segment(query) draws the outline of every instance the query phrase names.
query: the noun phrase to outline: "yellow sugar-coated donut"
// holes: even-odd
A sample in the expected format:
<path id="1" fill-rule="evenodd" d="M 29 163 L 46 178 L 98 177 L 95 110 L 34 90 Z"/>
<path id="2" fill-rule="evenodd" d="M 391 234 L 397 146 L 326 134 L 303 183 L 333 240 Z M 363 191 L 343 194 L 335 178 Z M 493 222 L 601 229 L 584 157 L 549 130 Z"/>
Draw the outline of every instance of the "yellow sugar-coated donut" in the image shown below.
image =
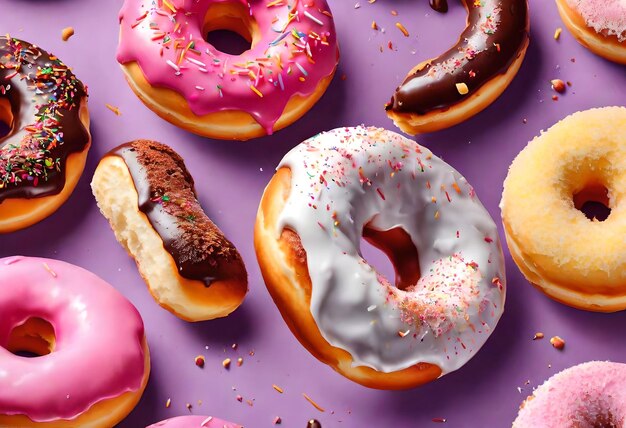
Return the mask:
<path id="1" fill-rule="evenodd" d="M 501 207 L 507 242 L 513 259 L 528 280 L 553 299 L 577 308 L 601 312 L 626 310 L 626 107 L 606 107 L 576 113 L 564 119 L 533 140 L 514 160 L 505 181 Z M 605 221 L 590 220 L 579 208 L 588 201 L 601 202 L 611 210 Z"/>

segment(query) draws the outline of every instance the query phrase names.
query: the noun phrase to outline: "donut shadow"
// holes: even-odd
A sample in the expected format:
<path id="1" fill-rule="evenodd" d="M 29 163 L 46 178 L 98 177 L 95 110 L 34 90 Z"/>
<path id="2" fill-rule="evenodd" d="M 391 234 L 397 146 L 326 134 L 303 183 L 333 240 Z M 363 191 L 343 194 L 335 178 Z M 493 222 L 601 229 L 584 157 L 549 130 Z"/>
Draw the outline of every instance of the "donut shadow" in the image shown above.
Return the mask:
<path id="1" fill-rule="evenodd" d="M 594 343 L 611 343 L 617 339 L 615 326 L 626 325 L 626 311 L 608 313 L 592 312 L 571 307 L 556 301 L 545 295 L 544 295 L 546 310 L 553 312 L 562 324 L 558 329 L 567 330 L 563 334 L 566 344 L 565 352 L 572 348 L 576 349 L 576 342 L 567 340 L 568 336 L 582 337 L 592 339 Z M 605 360 L 608 358 L 613 358 L 618 353 L 613 353 L 605 354 L 603 347 L 586 347 L 586 349 L 576 351 L 579 356 L 586 359 Z M 626 356 L 619 355 L 620 359 L 613 361 L 620 362 L 626 362 Z"/>
<path id="2" fill-rule="evenodd" d="M 156 418 L 154 409 L 162 409 L 165 403 L 164 393 L 155 374 L 156 370 L 152 366 L 149 380 L 142 396 L 136 407 L 131 412 L 131 413 L 114 427 L 118 428 L 134 428 L 145 427 L 153 423 L 158 422 L 158 420 L 152 420 Z"/>
<path id="3" fill-rule="evenodd" d="M 257 164 L 261 162 L 270 162 L 274 165 L 278 163 L 285 153 L 296 145 L 317 133 L 346 125 L 339 122 L 340 117 L 339 112 L 343 110 L 346 100 L 346 87 L 340 76 L 344 73 L 340 62 L 333 80 L 326 91 L 314 106 L 297 121 L 272 135 L 253 139 L 244 142 L 236 141 L 209 139 L 180 129 L 181 140 L 186 140 L 186 144 L 190 144 L 199 149 L 208 151 L 211 155 L 230 163 L 237 165 Z"/>
<path id="4" fill-rule="evenodd" d="M 228 347 L 234 343 L 242 345 L 251 344 L 256 336 L 256 328 L 257 324 L 255 321 L 256 317 L 250 313 L 249 304 L 250 299 L 248 295 L 243 304 L 232 313 L 226 317 L 202 322 L 188 323 L 180 319 L 180 323 L 185 323 L 184 329 L 197 337 L 197 343 L 203 343 Z"/>
<path id="5" fill-rule="evenodd" d="M 52 253 L 63 245 L 64 240 L 76 233 L 82 233 L 78 230 L 83 226 L 89 215 L 98 210 L 90 186 L 91 178 L 99 160 L 97 144 L 92 143 L 83 173 L 73 192 L 57 211 L 42 221 L 24 229 L 11 233 L 11 248 L 0 246 L 0 256 L 5 256 L 17 254 L 35 256 Z M 92 122 L 92 138 L 96 141 L 94 127 Z"/>

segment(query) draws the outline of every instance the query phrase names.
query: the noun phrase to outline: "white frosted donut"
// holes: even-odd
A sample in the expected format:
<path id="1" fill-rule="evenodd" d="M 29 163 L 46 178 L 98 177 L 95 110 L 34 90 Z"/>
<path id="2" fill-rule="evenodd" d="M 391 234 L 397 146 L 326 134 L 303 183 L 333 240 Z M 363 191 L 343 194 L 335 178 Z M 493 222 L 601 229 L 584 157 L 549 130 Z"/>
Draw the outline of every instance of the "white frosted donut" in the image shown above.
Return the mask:
<path id="1" fill-rule="evenodd" d="M 261 202 L 255 233 L 255 247 L 267 286 L 292 331 L 313 354 L 349 378 L 370 387 L 395 389 L 418 385 L 460 368 L 481 348 L 496 325 L 503 310 L 505 295 L 504 262 L 496 226 L 467 181 L 456 171 L 425 148 L 393 132 L 375 128 L 356 127 L 338 129 L 317 135 L 294 148 L 284 157 Z M 363 259 L 359 248 L 363 236 L 388 254 L 397 272 L 395 287 Z"/>

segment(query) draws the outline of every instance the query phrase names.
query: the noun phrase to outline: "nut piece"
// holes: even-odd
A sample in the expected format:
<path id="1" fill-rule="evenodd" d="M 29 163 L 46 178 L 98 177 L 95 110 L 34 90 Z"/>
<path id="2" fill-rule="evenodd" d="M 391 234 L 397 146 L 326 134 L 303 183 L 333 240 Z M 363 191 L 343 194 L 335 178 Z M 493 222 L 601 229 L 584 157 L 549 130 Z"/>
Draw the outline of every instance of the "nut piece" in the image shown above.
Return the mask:
<path id="1" fill-rule="evenodd" d="M 462 95 L 465 95 L 469 93 L 469 89 L 466 83 L 457 83 L 456 86 L 457 91 Z"/>
<path id="2" fill-rule="evenodd" d="M 565 341 L 561 338 L 559 336 L 555 336 L 550 339 L 551 346 L 552 345 L 555 349 L 562 350 L 563 350 L 565 345 Z"/>
<path id="3" fill-rule="evenodd" d="M 566 89 L 566 85 L 565 82 L 560 79 L 554 79 L 550 81 L 553 90 L 559 93 L 564 93 Z"/>
<path id="4" fill-rule="evenodd" d="M 227 358 L 223 360 L 222 364 L 224 368 L 229 369 L 231 364 L 231 359 L 229 358 Z"/>
<path id="5" fill-rule="evenodd" d="M 75 34 L 75 30 L 71 27 L 67 27 L 62 30 L 62 39 L 63 41 L 67 41 Z"/>
<path id="6" fill-rule="evenodd" d="M 203 368 L 205 364 L 205 358 L 203 355 L 199 355 L 197 356 L 196 356 L 194 361 L 195 361 L 196 366 Z"/>
<path id="7" fill-rule="evenodd" d="M 542 332 L 538 332 L 534 334 L 533 340 L 543 339 L 544 338 L 544 334 Z"/>

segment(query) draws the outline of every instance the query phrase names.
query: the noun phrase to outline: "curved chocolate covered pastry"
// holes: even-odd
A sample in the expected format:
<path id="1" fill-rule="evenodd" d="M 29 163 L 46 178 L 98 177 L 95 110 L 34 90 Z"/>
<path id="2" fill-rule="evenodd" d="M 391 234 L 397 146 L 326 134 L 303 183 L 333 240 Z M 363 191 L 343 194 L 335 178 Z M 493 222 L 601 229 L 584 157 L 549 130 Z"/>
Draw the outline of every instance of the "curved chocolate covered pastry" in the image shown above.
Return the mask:
<path id="1" fill-rule="evenodd" d="M 121 157 L 127 165 L 138 194 L 138 207 L 146 216 L 163 241 L 164 247 L 173 258 L 178 268 L 180 275 L 188 279 L 202 281 L 208 288 L 214 281 L 226 279 L 235 272 L 242 272 L 245 279 L 245 268 L 240 255 L 234 246 L 207 216 L 198 202 L 193 178 L 186 168 L 183 159 L 169 147 L 163 144 L 147 140 L 137 140 L 118 147 L 108 154 Z"/>
<path id="2" fill-rule="evenodd" d="M 134 259 L 153 296 L 161 305 L 185 320 L 197 321 L 226 316 L 240 305 L 247 291 L 247 275 L 244 263 L 236 248 L 207 216 L 198 201 L 193 179 L 180 156 L 167 145 L 148 140 L 137 140 L 117 147 L 104 156 L 97 168 L 92 183 L 92 188 L 101 211 L 109 221 L 118 240 Z"/>
<path id="3" fill-rule="evenodd" d="M 402 116 L 408 115 L 419 116 L 445 112 L 451 108 L 472 99 L 472 95 L 495 79 L 507 73 L 514 63 L 519 67 L 529 41 L 529 21 L 527 0 L 461 0 L 468 11 L 467 26 L 456 45 L 438 57 L 427 61 L 414 68 L 397 89 L 391 100 L 386 106 L 389 115 L 397 122 L 402 122 Z M 450 121 L 442 126 L 430 125 L 428 131 L 445 128 L 461 121 L 483 109 L 504 90 L 513 76 L 503 82 L 489 102 L 485 103 L 477 102 L 464 117 Z M 447 12 L 447 0 L 430 0 L 431 5 L 436 11 Z M 397 123 L 403 130 L 420 132 L 420 129 L 406 129 L 401 123 Z"/>

